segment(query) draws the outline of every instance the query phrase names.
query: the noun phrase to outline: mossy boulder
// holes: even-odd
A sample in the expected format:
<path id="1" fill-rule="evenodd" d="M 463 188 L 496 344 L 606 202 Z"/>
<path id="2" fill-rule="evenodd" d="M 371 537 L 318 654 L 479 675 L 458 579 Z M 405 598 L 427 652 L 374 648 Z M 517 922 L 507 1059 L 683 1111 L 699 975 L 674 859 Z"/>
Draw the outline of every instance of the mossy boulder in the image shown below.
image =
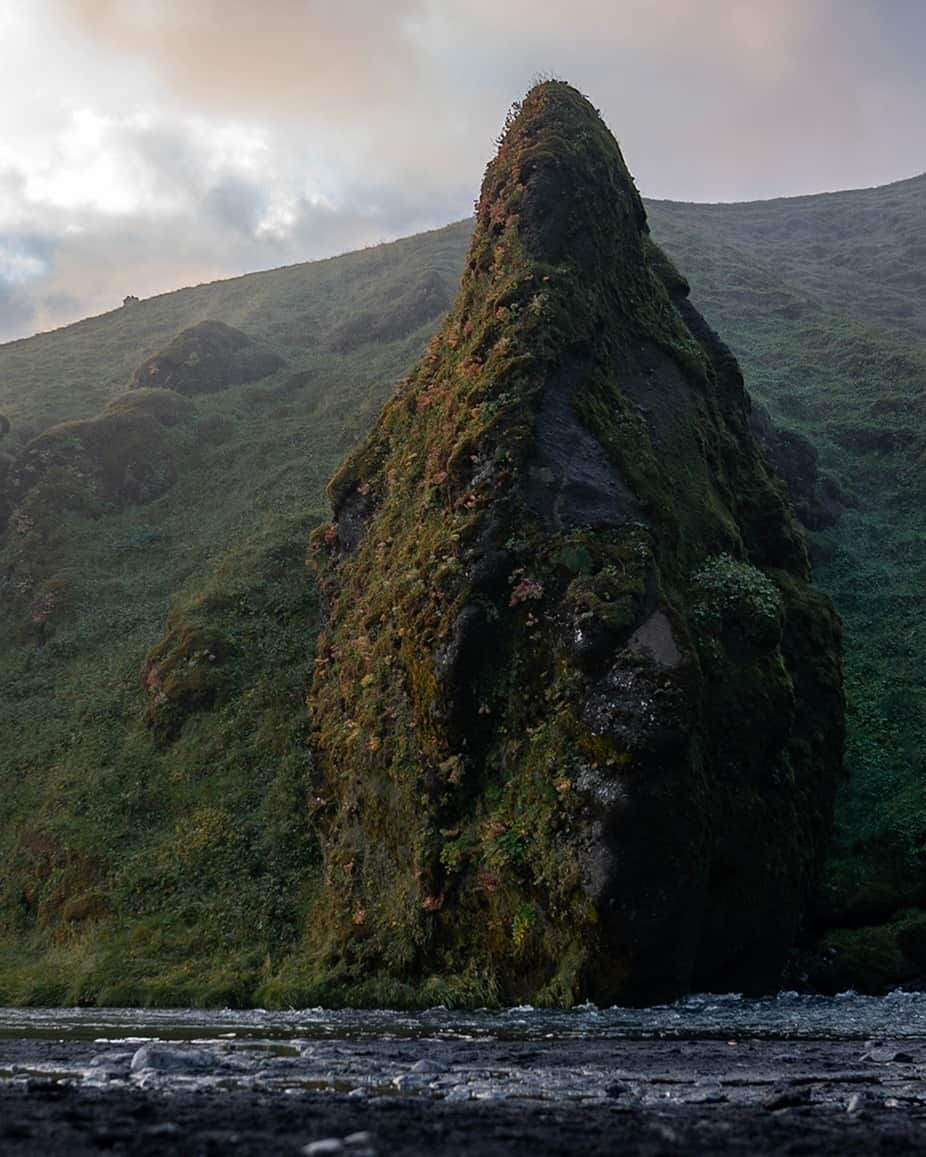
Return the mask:
<path id="1" fill-rule="evenodd" d="M 446 1000 L 651 1001 L 697 987 L 754 989 L 775 984 L 819 877 L 842 760 L 843 714 L 838 621 L 827 599 L 812 587 L 803 537 L 749 429 L 750 405 L 736 361 L 687 300 L 688 284 L 650 239 L 643 206 L 613 136 L 587 101 L 566 83 L 541 83 L 515 108 L 484 181 L 464 277 L 450 315 L 371 433 L 330 482 L 334 521 L 316 531 L 312 558 L 328 608 L 309 698 L 317 768 L 316 814 L 325 836 L 325 882 L 306 944 L 307 965 L 323 991 L 358 1001 L 375 989 L 426 1002 L 438 986 Z"/>
<path id="2" fill-rule="evenodd" d="M 145 361 L 136 371 L 132 384 L 134 388 L 152 388 L 172 390 L 187 396 L 216 392 L 232 386 L 265 378 L 285 364 L 279 355 L 258 345 L 245 333 L 222 322 L 209 320 L 201 322 L 184 330 L 163 350 Z"/>
<path id="3" fill-rule="evenodd" d="M 14 504 L 32 495 L 31 502 L 48 508 L 48 513 L 77 510 L 99 513 L 102 509 L 147 502 L 161 495 L 175 481 L 177 455 L 183 448 L 195 414 L 191 403 L 168 391 L 148 390 L 118 397 L 95 418 L 57 424 L 30 441 L 20 453 L 7 478 L 8 499 Z"/>
<path id="4" fill-rule="evenodd" d="M 232 685 L 227 663 L 233 652 L 233 647 L 227 635 L 212 625 L 186 619 L 181 615 L 171 621 L 164 636 L 147 654 L 142 673 L 142 679 L 147 698 L 146 720 L 159 742 L 169 742 L 177 736 L 187 718 L 199 711 L 209 709 L 220 703 Z"/>
<path id="5" fill-rule="evenodd" d="M 828 994 L 849 990 L 877 994 L 913 982 L 921 984 L 926 967 L 926 915 L 918 909 L 895 912 L 891 919 L 879 924 L 853 928 L 831 929 L 811 949 L 797 954 L 792 964 L 791 982 Z"/>
<path id="6" fill-rule="evenodd" d="M 409 283 L 398 287 L 393 298 L 384 309 L 380 302 L 375 308 L 362 308 L 338 324 L 331 333 L 328 342 L 332 349 L 342 353 L 376 342 L 391 342 L 404 338 L 437 319 L 453 303 L 446 280 L 437 269 L 430 269 Z"/>

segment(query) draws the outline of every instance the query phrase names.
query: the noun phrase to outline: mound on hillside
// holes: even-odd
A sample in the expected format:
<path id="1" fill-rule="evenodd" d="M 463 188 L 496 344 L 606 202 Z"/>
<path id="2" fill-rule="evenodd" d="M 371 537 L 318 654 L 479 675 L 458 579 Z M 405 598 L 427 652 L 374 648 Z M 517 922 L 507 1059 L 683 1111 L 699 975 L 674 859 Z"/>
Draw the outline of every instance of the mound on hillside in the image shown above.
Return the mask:
<path id="1" fill-rule="evenodd" d="M 164 350 L 145 361 L 136 371 L 132 384 L 134 388 L 169 389 L 188 396 L 214 392 L 269 376 L 283 365 L 283 359 L 271 351 L 259 347 L 242 331 L 218 321 L 204 321 L 182 331 Z"/>
<path id="2" fill-rule="evenodd" d="M 95 418 L 57 424 L 26 444 L 0 478 L 0 589 L 9 619 L 27 608 L 29 621 L 40 629 L 43 639 L 64 609 L 75 576 L 65 524 L 68 515 L 77 514 L 92 519 L 156 499 L 175 483 L 179 464 L 193 448 L 194 404 L 170 391 L 145 390 L 120 396 Z"/>
<path id="3" fill-rule="evenodd" d="M 316 532 L 314 560 L 329 609 L 310 696 L 317 766 L 316 811 L 325 834 L 326 881 L 307 950 L 317 975 L 350 999 L 427 999 L 437 977 L 467 999 L 544 1002 L 655 1000 L 697 986 L 743 989 L 774 983 L 821 868 L 842 756 L 843 718 L 838 622 L 828 600 L 812 587 L 803 539 L 749 429 L 749 402 L 736 361 L 686 299 L 687 283 L 649 238 L 645 211 L 614 139 L 590 104 L 570 86 L 551 81 L 535 87 L 512 116 L 484 182 L 463 282 L 449 317 L 366 439 L 329 485 L 335 520 Z"/>

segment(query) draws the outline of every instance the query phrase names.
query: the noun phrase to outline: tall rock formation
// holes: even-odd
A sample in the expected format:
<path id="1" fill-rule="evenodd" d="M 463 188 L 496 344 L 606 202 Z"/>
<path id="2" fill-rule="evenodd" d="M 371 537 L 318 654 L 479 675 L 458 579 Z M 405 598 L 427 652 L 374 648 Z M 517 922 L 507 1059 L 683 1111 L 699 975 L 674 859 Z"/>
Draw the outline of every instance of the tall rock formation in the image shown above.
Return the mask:
<path id="1" fill-rule="evenodd" d="M 376 427 L 330 483 L 334 520 L 316 533 L 313 559 L 329 609 L 310 696 L 317 762 L 316 805 L 325 838 L 326 873 L 311 939 L 317 973 L 352 1000 L 381 996 L 548 1002 L 654 1000 L 697 987 L 758 987 L 775 982 L 821 868 L 842 754 L 843 717 L 838 622 L 827 599 L 812 587 L 803 540 L 749 430 L 749 399 L 735 359 L 686 299 L 687 284 L 649 238 L 644 208 L 614 139 L 590 103 L 564 82 L 535 87 L 512 115 L 484 180 L 472 246 L 456 303 L 419 364 L 385 407 Z"/>

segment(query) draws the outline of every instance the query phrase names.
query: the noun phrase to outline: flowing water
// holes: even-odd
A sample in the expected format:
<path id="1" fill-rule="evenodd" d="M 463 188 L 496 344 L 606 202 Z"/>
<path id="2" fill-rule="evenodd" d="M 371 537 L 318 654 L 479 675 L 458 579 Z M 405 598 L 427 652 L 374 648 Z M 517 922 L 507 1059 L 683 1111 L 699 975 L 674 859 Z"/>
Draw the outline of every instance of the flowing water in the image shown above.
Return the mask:
<path id="1" fill-rule="evenodd" d="M 593 1040 L 724 1039 L 731 1037 L 770 1040 L 863 1040 L 880 1037 L 902 1040 L 926 1036 L 926 993 L 898 991 L 883 997 L 868 997 L 849 992 L 829 998 L 787 992 L 764 998 L 747 998 L 737 995 L 696 995 L 673 1003 L 645 1008 L 599 1008 L 589 1004 L 572 1010 L 538 1009 L 528 1006 L 497 1010 L 458 1011 L 440 1007 L 418 1012 L 318 1008 L 286 1011 L 246 1010 L 47 1008 L 0 1009 L 0 1039 L 189 1041 L 197 1039 L 338 1040 Z"/>

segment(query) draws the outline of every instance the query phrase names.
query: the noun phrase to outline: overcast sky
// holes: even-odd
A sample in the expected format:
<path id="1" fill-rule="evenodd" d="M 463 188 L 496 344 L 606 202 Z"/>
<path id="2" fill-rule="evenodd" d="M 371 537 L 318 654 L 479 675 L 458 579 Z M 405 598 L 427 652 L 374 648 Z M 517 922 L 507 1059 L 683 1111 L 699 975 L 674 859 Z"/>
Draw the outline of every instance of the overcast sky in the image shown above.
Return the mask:
<path id="1" fill-rule="evenodd" d="M 926 170 L 926 0 L 0 0 L 0 341 L 25 335 L 115 307 L 129 292 L 143 297 L 193 283 L 332 254 L 447 223 L 469 214 L 507 108 L 542 73 L 575 83 L 603 111 L 645 196 L 691 200 L 741 200 L 887 183 Z"/>

